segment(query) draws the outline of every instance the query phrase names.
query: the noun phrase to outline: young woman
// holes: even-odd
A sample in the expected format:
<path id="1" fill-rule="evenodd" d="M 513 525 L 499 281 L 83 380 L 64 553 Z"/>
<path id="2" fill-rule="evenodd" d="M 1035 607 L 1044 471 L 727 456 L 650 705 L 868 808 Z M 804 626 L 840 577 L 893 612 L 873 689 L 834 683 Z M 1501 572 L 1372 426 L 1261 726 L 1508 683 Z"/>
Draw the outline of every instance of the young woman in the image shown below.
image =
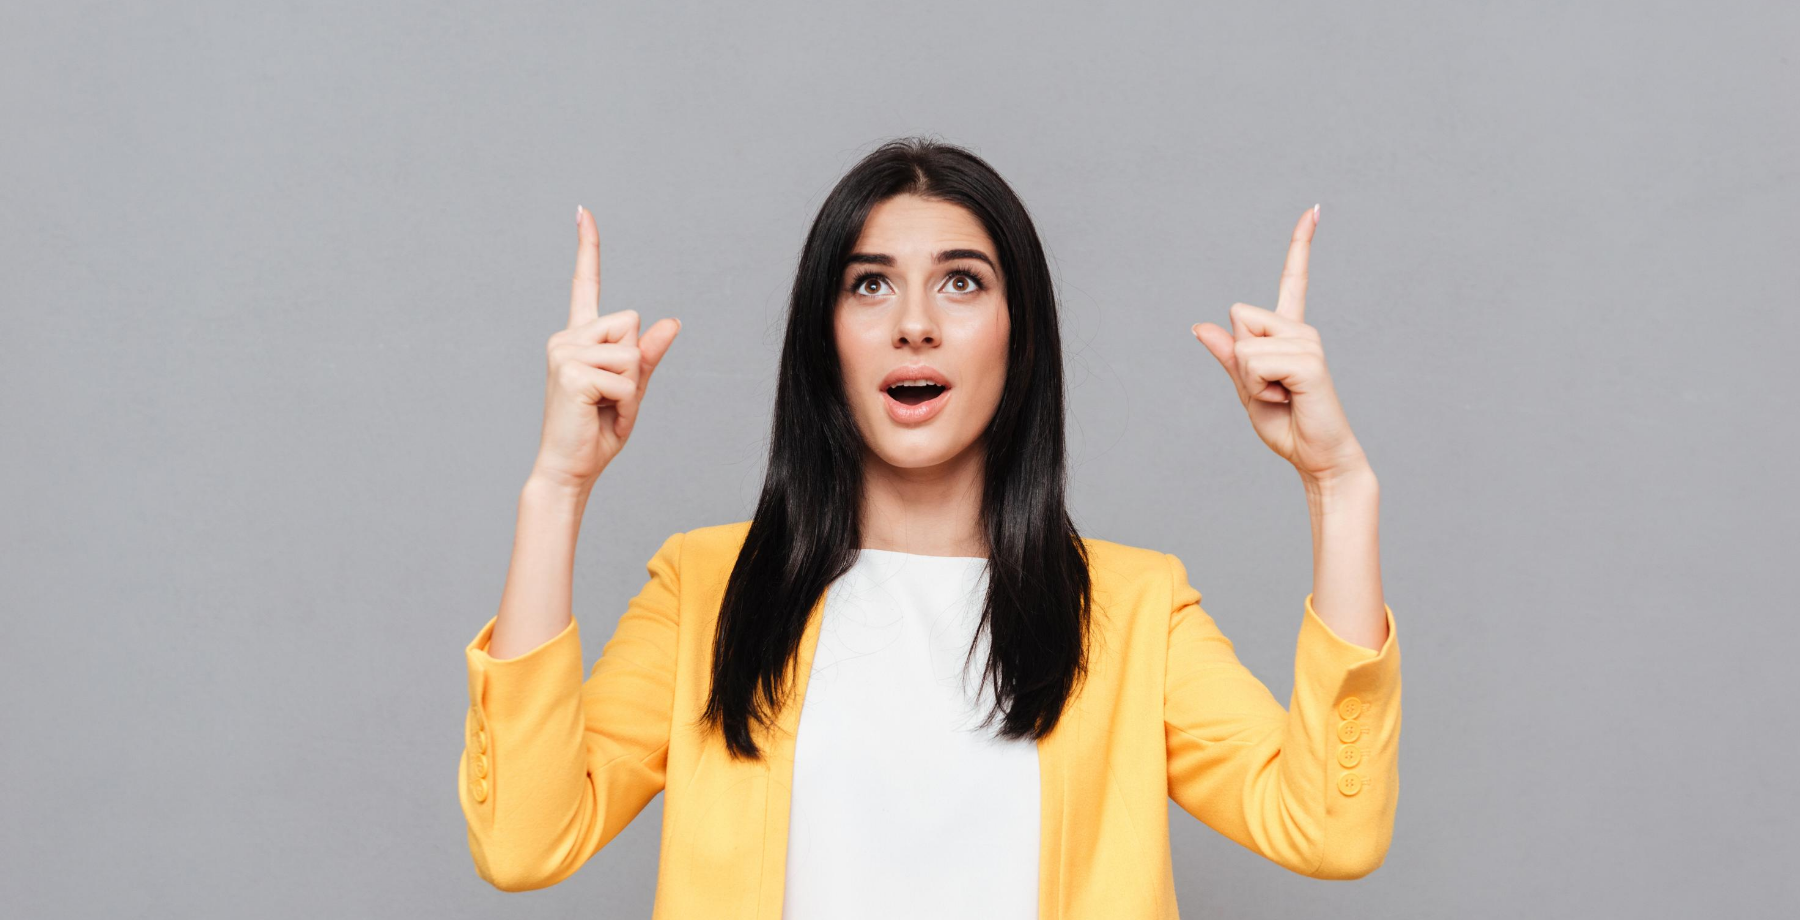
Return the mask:
<path id="1" fill-rule="evenodd" d="M 504 891 L 544 888 L 570 876 L 665 791 L 655 915 L 662 918 L 1176 918 L 1167 799 L 1226 836 L 1290 870 L 1323 879 L 1357 879 L 1381 865 L 1390 842 L 1397 800 L 1401 668 L 1393 618 L 1379 583 L 1376 480 L 1335 396 L 1316 329 L 1304 322 L 1307 259 L 1318 207 L 1297 222 L 1274 310 L 1234 303 L 1230 332 L 1206 322 L 1192 331 L 1223 367 L 1259 438 L 1298 471 L 1313 513 L 1314 584 L 1301 607 L 1292 698 L 1286 708 L 1239 662 L 1174 555 L 1078 535 L 1066 509 L 1063 381 L 1056 301 L 1045 257 L 1026 209 L 992 167 L 958 146 L 913 139 L 886 143 L 855 166 L 827 196 L 804 243 L 787 317 L 766 480 L 753 519 L 670 535 L 588 676 L 570 600 L 575 537 L 591 488 L 634 429 L 648 383 L 681 327 L 665 318 L 640 333 L 637 311 L 600 312 L 599 238 L 591 214 L 577 208 L 579 242 L 568 327 L 552 335 L 540 455 L 521 495 L 516 542 L 499 611 L 467 647 L 469 706 L 458 783 L 477 873 Z"/>

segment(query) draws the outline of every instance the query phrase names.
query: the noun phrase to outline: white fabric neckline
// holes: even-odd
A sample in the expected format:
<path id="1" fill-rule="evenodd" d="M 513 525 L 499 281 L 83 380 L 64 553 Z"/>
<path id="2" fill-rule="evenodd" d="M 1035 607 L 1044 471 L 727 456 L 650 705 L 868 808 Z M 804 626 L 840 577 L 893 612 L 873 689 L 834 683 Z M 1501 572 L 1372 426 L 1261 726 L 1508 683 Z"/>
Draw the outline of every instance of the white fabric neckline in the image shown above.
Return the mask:
<path id="1" fill-rule="evenodd" d="M 799 722 L 790 805 L 784 920 L 911 920 L 922 915 L 947 920 L 1036 920 L 1040 831 L 1039 753 L 1035 741 L 999 738 L 996 724 L 979 726 L 991 707 L 992 692 L 980 678 L 988 646 L 984 630 L 976 656 L 966 661 L 988 585 L 987 557 L 937 556 L 861 547 L 855 563 L 830 586 Z"/>
<path id="2" fill-rule="evenodd" d="M 898 557 L 934 560 L 977 561 L 986 562 L 989 557 L 959 556 L 944 556 L 912 553 L 867 547 L 863 547 L 858 551 L 864 553 L 875 553 Z"/>

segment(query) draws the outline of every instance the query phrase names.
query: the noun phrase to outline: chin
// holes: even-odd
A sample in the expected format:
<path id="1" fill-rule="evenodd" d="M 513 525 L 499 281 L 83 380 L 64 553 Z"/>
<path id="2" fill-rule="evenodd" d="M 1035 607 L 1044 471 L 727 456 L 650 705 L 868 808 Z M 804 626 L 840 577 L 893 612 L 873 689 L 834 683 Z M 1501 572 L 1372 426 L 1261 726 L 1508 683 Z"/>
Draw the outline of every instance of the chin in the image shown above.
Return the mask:
<path id="1" fill-rule="evenodd" d="M 871 452 L 878 459 L 889 466 L 900 469 L 925 469 L 939 466 L 956 456 L 956 451 L 932 448 L 928 449 L 902 449 L 876 447 Z"/>
<path id="2" fill-rule="evenodd" d="M 972 447 L 974 442 L 958 443 L 944 432 L 917 430 L 896 430 L 881 431 L 869 446 L 869 452 L 887 465 L 902 469 L 921 469 L 939 466 L 954 460 Z"/>

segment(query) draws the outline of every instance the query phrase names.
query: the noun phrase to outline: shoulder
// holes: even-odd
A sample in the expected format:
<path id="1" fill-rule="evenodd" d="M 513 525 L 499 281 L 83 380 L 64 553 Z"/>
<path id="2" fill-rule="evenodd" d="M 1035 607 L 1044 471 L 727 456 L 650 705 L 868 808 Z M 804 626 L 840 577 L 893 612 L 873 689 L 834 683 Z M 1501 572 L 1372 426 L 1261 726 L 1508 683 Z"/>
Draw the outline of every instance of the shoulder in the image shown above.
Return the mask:
<path id="1" fill-rule="evenodd" d="M 1113 541 L 1083 536 L 1083 542 L 1087 546 L 1090 565 L 1097 578 L 1104 577 L 1134 582 L 1160 579 L 1165 581 L 1169 578 L 1170 564 L 1167 554 L 1154 549 Z"/>
<path id="2" fill-rule="evenodd" d="M 663 539 L 652 556 L 649 565 L 654 569 L 660 566 L 673 573 L 685 568 L 691 571 L 702 569 L 722 559 L 728 563 L 735 559 L 749 528 L 750 520 L 700 527 L 672 534 Z"/>
<path id="3" fill-rule="evenodd" d="M 674 535 L 682 539 L 684 552 L 694 554 L 708 554 L 728 551 L 734 557 L 741 547 L 751 525 L 751 520 L 745 520 L 702 526 Z"/>
<path id="4" fill-rule="evenodd" d="M 1095 610 L 1103 615 L 1095 621 L 1104 624 L 1107 632 L 1148 637 L 1166 636 L 1166 616 L 1171 608 L 1174 557 L 1154 549 L 1116 541 L 1083 537 L 1087 549 Z"/>
<path id="5" fill-rule="evenodd" d="M 734 563 L 750 527 L 750 520 L 702 526 L 673 534 L 664 540 L 657 554 L 669 558 L 678 566 L 690 573 L 706 573 L 723 567 L 728 571 Z"/>

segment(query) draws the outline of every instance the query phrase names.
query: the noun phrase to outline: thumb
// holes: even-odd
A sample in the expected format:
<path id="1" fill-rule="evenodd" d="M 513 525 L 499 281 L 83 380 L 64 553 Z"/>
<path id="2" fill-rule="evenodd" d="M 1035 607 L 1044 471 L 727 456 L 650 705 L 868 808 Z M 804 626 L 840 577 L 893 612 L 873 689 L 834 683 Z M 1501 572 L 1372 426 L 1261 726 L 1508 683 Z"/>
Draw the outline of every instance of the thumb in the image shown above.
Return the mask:
<path id="1" fill-rule="evenodd" d="M 675 318 L 665 318 L 656 323 L 640 337 L 638 344 L 640 351 L 640 372 L 638 384 L 638 390 L 640 394 L 644 391 L 652 374 L 666 353 L 680 330 L 680 320 Z"/>
<path id="2" fill-rule="evenodd" d="M 1191 327 L 1194 334 L 1218 362 L 1231 381 L 1241 400 L 1247 401 L 1247 397 L 1236 370 L 1234 335 L 1214 323 L 1200 323 Z"/>
<path id="3" fill-rule="evenodd" d="M 680 321 L 674 318 L 665 318 L 654 324 L 638 338 L 637 343 L 640 353 L 640 367 L 635 398 L 618 404 L 615 422 L 615 434 L 622 440 L 628 437 L 634 427 L 649 380 L 679 331 Z"/>

